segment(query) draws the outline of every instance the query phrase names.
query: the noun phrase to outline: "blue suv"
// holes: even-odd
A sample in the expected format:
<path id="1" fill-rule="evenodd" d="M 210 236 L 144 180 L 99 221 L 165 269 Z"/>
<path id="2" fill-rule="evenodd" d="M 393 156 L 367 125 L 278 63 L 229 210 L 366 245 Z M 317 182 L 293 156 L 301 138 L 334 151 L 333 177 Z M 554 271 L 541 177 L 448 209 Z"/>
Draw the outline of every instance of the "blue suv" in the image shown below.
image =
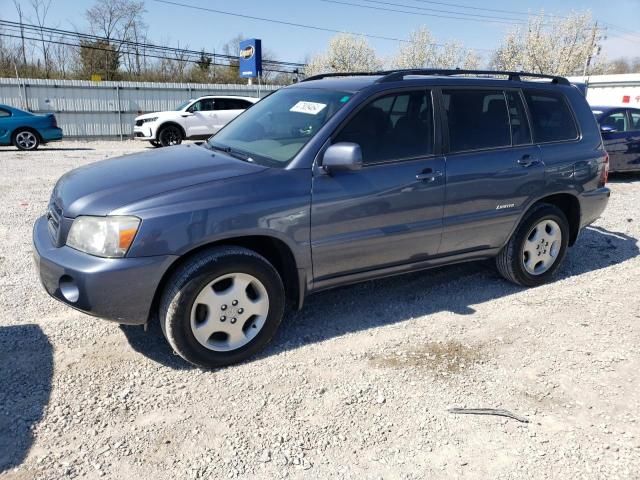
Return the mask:
<path id="1" fill-rule="evenodd" d="M 495 258 L 498 270 L 508 280 L 530 288 L 551 280 L 580 231 L 603 213 L 610 195 L 607 182 L 608 159 L 596 121 L 583 95 L 564 78 L 520 73 L 449 70 L 407 70 L 359 74 L 335 74 L 316 76 L 273 93 L 241 114 L 202 146 L 184 145 L 94 163 L 67 173 L 56 183 L 46 215 L 34 225 L 35 258 L 46 292 L 70 306 L 87 313 L 129 325 L 158 320 L 171 347 L 186 360 L 202 367 L 217 367 L 244 360 L 265 346 L 280 324 L 287 301 L 300 309 L 307 294 L 341 285 L 459 262 Z"/>

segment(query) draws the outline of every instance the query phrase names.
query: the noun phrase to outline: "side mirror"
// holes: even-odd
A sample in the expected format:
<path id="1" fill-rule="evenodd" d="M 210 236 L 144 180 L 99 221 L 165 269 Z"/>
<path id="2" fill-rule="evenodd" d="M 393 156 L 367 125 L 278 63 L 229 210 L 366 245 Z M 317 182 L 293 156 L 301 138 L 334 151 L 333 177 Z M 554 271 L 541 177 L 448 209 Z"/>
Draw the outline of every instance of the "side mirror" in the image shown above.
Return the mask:
<path id="1" fill-rule="evenodd" d="M 608 125 L 601 125 L 600 128 L 601 133 L 604 134 L 616 133 L 618 131 L 615 127 Z"/>
<path id="2" fill-rule="evenodd" d="M 185 118 L 188 117 L 195 115 L 193 113 L 193 112 L 188 111 L 181 113 L 181 116 Z"/>
<path id="3" fill-rule="evenodd" d="M 363 164 L 361 147 L 357 143 L 341 142 L 328 147 L 323 156 L 322 166 L 327 173 L 342 171 L 353 171 L 361 169 Z"/>

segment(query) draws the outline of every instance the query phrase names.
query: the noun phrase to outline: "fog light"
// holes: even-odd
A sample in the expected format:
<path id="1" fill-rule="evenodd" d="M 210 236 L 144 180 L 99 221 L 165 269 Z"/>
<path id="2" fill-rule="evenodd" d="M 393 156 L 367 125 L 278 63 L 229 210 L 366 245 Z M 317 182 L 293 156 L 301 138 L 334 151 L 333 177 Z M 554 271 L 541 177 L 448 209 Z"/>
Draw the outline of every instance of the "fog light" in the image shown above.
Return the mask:
<path id="1" fill-rule="evenodd" d="M 74 303 L 78 301 L 79 297 L 79 290 L 72 277 L 65 275 L 60 278 L 59 284 L 59 288 L 62 295 L 68 302 Z"/>

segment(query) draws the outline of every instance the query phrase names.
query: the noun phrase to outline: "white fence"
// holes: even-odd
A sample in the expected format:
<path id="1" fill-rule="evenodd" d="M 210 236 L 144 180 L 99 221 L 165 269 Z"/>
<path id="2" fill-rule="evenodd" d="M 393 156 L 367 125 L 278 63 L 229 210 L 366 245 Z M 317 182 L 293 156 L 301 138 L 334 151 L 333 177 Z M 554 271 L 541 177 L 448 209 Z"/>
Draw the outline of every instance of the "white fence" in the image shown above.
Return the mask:
<path id="1" fill-rule="evenodd" d="M 71 80 L 26 79 L 0 78 L 0 103 L 24 109 L 36 113 L 54 113 L 66 138 L 110 137 L 124 139 L 132 136 L 134 118 L 143 113 L 173 109 L 182 102 L 191 98 L 209 94 L 222 95 L 262 96 L 278 88 L 274 86 L 256 86 L 228 84 L 197 84 L 134 82 L 98 82 Z"/>

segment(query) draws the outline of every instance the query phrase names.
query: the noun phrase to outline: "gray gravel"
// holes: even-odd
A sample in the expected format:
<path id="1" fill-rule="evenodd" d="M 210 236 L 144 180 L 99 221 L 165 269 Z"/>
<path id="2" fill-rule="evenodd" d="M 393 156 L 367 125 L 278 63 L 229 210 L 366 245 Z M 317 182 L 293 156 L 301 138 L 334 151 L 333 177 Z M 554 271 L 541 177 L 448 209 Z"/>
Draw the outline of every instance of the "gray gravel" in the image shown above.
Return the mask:
<path id="1" fill-rule="evenodd" d="M 570 253 L 556 283 L 526 291 L 502 281 L 488 262 L 457 266 L 339 289 L 310 298 L 303 312 L 288 314 L 273 344 L 256 360 L 213 373 L 190 368 L 169 350 L 156 326 L 145 334 L 140 327 L 125 328 L 75 312 L 48 298 L 38 283 L 31 260 L 31 225 L 44 211 L 54 181 L 67 170 L 89 162 L 147 148 L 134 142 L 63 143 L 28 154 L 0 148 L 0 363 L 0 479 L 131 478 L 160 480 L 182 478 L 356 478 L 360 479 L 541 478 L 640 478 L 640 255 L 640 176 L 617 177 L 611 184 L 613 196 L 605 216 L 586 232 Z M 502 417 L 450 414 L 450 407 L 506 409 L 530 419 L 528 424 Z"/>

